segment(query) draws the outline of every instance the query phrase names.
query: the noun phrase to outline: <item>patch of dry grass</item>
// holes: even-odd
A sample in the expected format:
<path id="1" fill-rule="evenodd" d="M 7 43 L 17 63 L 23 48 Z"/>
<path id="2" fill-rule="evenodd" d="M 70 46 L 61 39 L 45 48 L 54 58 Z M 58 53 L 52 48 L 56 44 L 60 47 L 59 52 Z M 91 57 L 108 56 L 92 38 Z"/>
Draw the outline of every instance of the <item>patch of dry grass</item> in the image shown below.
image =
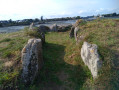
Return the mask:
<path id="1" fill-rule="evenodd" d="M 17 77 L 19 75 L 21 66 L 21 51 L 24 46 L 27 42 L 27 41 L 29 38 L 29 37 L 25 35 L 23 30 L 21 31 L 12 33 L 0 34 L 0 60 L 1 58 L 0 63 L 0 87 L 4 87 L 2 86 L 8 87 L 6 86 L 13 82 L 14 81 L 13 78 Z"/>

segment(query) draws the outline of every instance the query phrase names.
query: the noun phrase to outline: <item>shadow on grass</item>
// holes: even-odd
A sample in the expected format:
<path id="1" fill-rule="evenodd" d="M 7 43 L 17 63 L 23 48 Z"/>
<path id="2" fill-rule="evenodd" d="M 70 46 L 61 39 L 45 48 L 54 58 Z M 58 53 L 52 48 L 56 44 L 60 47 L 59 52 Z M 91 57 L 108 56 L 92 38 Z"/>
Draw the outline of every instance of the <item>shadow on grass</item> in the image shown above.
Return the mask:
<path id="1" fill-rule="evenodd" d="M 111 45 L 109 49 L 109 47 L 99 47 L 100 49 L 99 53 L 100 52 L 101 52 L 100 55 L 103 61 L 103 66 L 101 72 L 100 70 L 100 75 L 98 79 L 96 80 L 95 85 L 96 85 L 95 87 L 96 89 L 100 89 L 103 90 L 101 89 L 106 90 L 104 89 L 111 90 L 118 90 L 119 86 L 119 52 L 116 50 L 111 49 Z"/>
<path id="2" fill-rule="evenodd" d="M 112 53 L 112 67 L 111 72 L 112 70 L 111 78 L 110 82 L 112 82 L 109 84 L 112 84 L 112 88 L 116 90 L 118 90 L 119 88 L 119 51 L 115 50 L 113 50 Z"/>
<path id="3" fill-rule="evenodd" d="M 30 89 L 31 90 L 60 90 L 68 89 L 69 90 L 77 90 L 81 89 L 84 83 L 88 77 L 88 75 L 86 71 L 87 71 L 86 69 L 79 65 L 75 66 L 68 64 L 65 62 L 64 61 L 65 50 L 65 46 L 55 44 L 47 43 L 43 46 L 43 51 L 44 65 L 35 81 L 33 85 L 32 84 L 28 90 Z M 61 74 L 61 72 L 65 72 L 63 73 L 68 74 L 68 78 L 64 75 L 59 78 L 59 74 Z M 65 82 L 62 80 L 60 79 L 65 78 L 67 82 Z M 72 84 L 74 85 L 71 85 Z"/>

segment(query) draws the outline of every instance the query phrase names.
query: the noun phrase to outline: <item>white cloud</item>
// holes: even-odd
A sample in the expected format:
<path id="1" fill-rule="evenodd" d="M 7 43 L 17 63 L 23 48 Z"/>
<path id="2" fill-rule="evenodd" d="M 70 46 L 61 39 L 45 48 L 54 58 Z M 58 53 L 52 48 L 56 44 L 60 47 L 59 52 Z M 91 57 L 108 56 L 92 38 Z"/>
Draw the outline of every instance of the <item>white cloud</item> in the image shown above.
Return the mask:
<path id="1" fill-rule="evenodd" d="M 105 13 L 112 13 L 117 12 L 118 14 L 119 10 L 118 8 L 101 8 L 96 10 L 95 11 L 96 14 Z"/>
<path id="2" fill-rule="evenodd" d="M 100 8 L 95 5 L 98 5 L 99 0 L 0 0 L 0 19 L 15 19 L 32 18 L 40 18 L 41 15 L 46 16 L 44 17 L 58 16 L 56 17 L 61 16 L 59 17 L 68 16 L 73 16 L 80 15 L 85 16 L 89 14 L 89 15 L 94 14 L 96 14 L 106 12 L 116 11 L 117 10 L 113 10 L 112 11 L 110 7 L 109 10 L 104 8 L 105 7 Z"/>
<path id="3" fill-rule="evenodd" d="M 79 14 L 81 14 L 89 11 L 86 10 L 81 10 L 77 13 Z"/>
<path id="4" fill-rule="evenodd" d="M 24 16 L 26 18 L 25 16 L 30 17 L 28 18 L 32 17 L 40 15 L 39 16 L 39 17 L 44 14 L 48 15 L 46 14 L 53 12 L 51 11 L 55 11 L 59 9 L 59 5 L 56 3 L 52 1 L 54 0 L 1 0 L 0 5 L 0 17 L 5 19 L 7 19 L 1 16 L 7 16 L 12 18 L 15 17 L 20 17 Z"/>

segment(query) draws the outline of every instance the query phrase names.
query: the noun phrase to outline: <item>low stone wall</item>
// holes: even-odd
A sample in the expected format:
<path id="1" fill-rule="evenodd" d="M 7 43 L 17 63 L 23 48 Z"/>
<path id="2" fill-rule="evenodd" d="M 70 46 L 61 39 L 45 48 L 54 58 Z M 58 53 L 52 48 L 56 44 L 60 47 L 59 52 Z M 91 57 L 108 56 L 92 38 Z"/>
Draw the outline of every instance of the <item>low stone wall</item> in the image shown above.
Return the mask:
<path id="1" fill-rule="evenodd" d="M 39 70 L 40 70 L 43 65 L 42 49 L 42 43 L 41 39 L 29 39 L 28 42 L 23 49 L 22 52 L 21 61 L 22 59 L 22 81 L 27 85 L 31 84 L 34 80 L 37 75 Z"/>

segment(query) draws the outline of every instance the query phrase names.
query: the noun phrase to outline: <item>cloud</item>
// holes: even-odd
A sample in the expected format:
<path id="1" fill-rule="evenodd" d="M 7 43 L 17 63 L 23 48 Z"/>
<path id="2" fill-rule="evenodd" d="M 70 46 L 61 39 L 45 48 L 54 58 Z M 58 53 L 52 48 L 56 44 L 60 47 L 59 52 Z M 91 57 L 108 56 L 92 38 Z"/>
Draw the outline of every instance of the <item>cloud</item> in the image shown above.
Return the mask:
<path id="1" fill-rule="evenodd" d="M 0 16 L 1 14 L 6 15 L 10 15 L 8 16 L 16 14 L 21 15 L 27 16 L 25 15 L 29 16 L 27 17 L 32 16 L 38 14 L 42 15 L 43 14 L 47 14 L 47 12 L 54 11 L 58 10 L 58 6 L 60 6 L 56 3 L 52 1 L 54 0 L 2 0 L 0 3 Z"/>
<path id="2" fill-rule="evenodd" d="M 53 17 L 73 16 L 84 16 L 102 13 L 118 12 L 119 12 L 119 10 L 115 9 L 112 8 L 114 8 L 112 4 L 109 2 L 113 0 L 104 0 L 106 1 L 100 0 L 0 0 L 0 19 L 12 19 L 16 20 L 16 19 L 33 18 L 40 18 L 41 14 L 42 15 L 46 17 L 48 17 L 55 16 Z M 110 7 L 108 8 L 104 6 L 109 6 L 110 4 Z M 115 1 L 119 2 L 118 0 Z"/>
<path id="3" fill-rule="evenodd" d="M 77 13 L 81 14 L 85 12 L 84 10 L 81 10 Z"/>
<path id="4" fill-rule="evenodd" d="M 113 12 L 119 13 L 119 8 L 101 8 L 96 10 L 95 9 L 95 13 L 99 14 L 100 13 L 115 13 Z"/>
<path id="5" fill-rule="evenodd" d="M 114 12 L 119 13 L 119 8 L 101 8 L 97 9 L 87 9 L 89 10 L 85 9 L 79 10 L 77 14 L 76 15 L 78 14 L 80 16 L 85 16 L 96 15 L 101 14 L 114 13 Z"/>

